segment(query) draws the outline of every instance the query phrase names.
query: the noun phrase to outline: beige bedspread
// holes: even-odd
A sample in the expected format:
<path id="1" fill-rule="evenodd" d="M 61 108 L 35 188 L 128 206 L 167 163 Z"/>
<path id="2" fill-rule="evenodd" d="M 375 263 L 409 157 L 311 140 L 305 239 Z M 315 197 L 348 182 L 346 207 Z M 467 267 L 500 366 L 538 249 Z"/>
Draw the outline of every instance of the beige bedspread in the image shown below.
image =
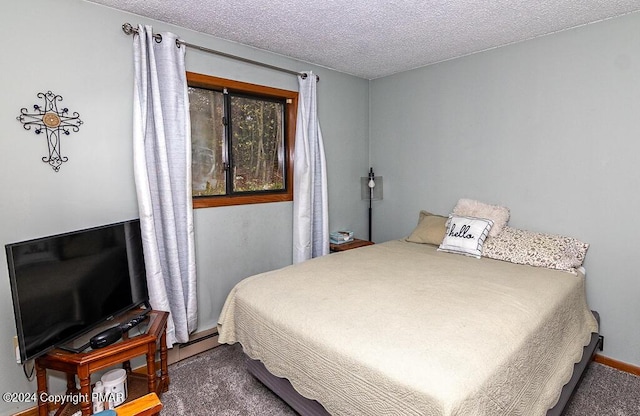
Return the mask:
<path id="1" fill-rule="evenodd" d="M 287 378 L 303 396 L 317 400 L 333 415 L 542 415 L 557 402 L 562 387 L 570 378 L 574 363 L 580 361 L 582 350 L 598 326 L 586 304 L 583 275 L 513 264 L 484 258 L 478 259 L 437 251 L 434 246 L 393 241 L 334 254 L 242 280 L 230 293 L 219 320 L 220 343 L 240 342 L 248 356 L 262 361 L 272 374 Z"/>

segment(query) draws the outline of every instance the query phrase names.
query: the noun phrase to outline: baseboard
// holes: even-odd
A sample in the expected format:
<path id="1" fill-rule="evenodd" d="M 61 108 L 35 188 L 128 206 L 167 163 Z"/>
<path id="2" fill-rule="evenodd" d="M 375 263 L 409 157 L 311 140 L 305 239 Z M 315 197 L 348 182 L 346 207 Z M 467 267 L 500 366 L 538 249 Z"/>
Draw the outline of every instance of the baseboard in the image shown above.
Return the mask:
<path id="1" fill-rule="evenodd" d="M 595 355 L 594 361 L 607 366 L 638 376 L 640 376 L 640 367 L 620 361 L 598 354 Z"/>
<path id="2" fill-rule="evenodd" d="M 210 329 L 195 333 L 191 335 L 187 343 L 175 344 L 172 348 L 168 350 L 168 364 L 172 364 L 179 361 L 190 357 L 219 346 L 218 339 L 218 331 L 216 327 Z"/>
<path id="3" fill-rule="evenodd" d="M 25 410 L 18 413 L 13 414 L 13 416 L 39 416 L 39 414 L 37 406 Z"/>

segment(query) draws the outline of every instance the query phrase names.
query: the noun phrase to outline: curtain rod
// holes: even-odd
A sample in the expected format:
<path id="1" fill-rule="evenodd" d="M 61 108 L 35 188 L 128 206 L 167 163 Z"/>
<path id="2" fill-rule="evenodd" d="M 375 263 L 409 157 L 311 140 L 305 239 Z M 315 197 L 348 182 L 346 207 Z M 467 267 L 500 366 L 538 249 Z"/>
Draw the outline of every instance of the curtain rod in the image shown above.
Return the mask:
<path id="1" fill-rule="evenodd" d="M 251 64 L 299 76 L 304 79 L 307 77 L 306 73 L 291 70 L 256 61 L 219 51 L 196 45 L 189 43 L 181 39 L 176 39 L 176 44 L 179 48 L 182 45 L 205 52 L 210 53 Z M 138 29 L 134 27 L 129 23 L 125 23 L 122 26 L 122 31 L 128 35 L 138 34 Z M 163 37 L 159 34 L 155 34 L 153 35 L 157 42 L 161 42 Z M 319 82 L 319 76 L 316 75 L 316 81 Z"/>

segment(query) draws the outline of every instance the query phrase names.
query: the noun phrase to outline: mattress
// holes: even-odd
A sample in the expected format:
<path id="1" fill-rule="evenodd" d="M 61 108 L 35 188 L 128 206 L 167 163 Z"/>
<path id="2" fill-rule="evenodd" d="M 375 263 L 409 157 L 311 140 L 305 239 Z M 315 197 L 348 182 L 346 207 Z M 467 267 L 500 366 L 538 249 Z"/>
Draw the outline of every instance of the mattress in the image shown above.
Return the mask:
<path id="1" fill-rule="evenodd" d="M 557 402 L 562 386 L 570 379 L 574 364 L 580 361 L 583 349 L 598 325 L 587 306 L 584 287 L 585 275 L 514 264 L 484 258 L 478 259 L 437 251 L 435 246 L 397 241 L 385 243 L 317 258 L 297 265 L 247 278 L 236 285 L 228 297 L 219 320 L 219 342 L 231 343 L 240 342 L 247 356 L 261 361 L 272 374 L 287 378 L 300 394 L 321 403 L 331 415 L 486 415 L 507 414 L 542 415 Z"/>

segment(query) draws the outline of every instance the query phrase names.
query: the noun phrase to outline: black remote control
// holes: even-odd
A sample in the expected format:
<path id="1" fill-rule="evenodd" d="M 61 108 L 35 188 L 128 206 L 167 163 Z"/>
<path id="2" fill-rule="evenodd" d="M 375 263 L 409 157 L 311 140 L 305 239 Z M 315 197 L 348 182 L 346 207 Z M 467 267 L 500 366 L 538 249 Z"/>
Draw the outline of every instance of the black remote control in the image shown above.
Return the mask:
<path id="1" fill-rule="evenodd" d="M 118 326 L 113 327 L 101 332 L 90 339 L 90 345 L 92 349 L 97 349 L 105 347 L 119 340 L 122 336 L 122 334 L 128 331 L 142 322 L 147 318 L 147 312 L 134 317 L 129 321 Z"/>
<path id="2" fill-rule="evenodd" d="M 134 317 L 128 322 L 124 323 L 119 326 L 120 329 L 123 333 L 128 331 L 136 326 L 142 322 L 147 318 L 147 314 L 141 314 Z"/>

